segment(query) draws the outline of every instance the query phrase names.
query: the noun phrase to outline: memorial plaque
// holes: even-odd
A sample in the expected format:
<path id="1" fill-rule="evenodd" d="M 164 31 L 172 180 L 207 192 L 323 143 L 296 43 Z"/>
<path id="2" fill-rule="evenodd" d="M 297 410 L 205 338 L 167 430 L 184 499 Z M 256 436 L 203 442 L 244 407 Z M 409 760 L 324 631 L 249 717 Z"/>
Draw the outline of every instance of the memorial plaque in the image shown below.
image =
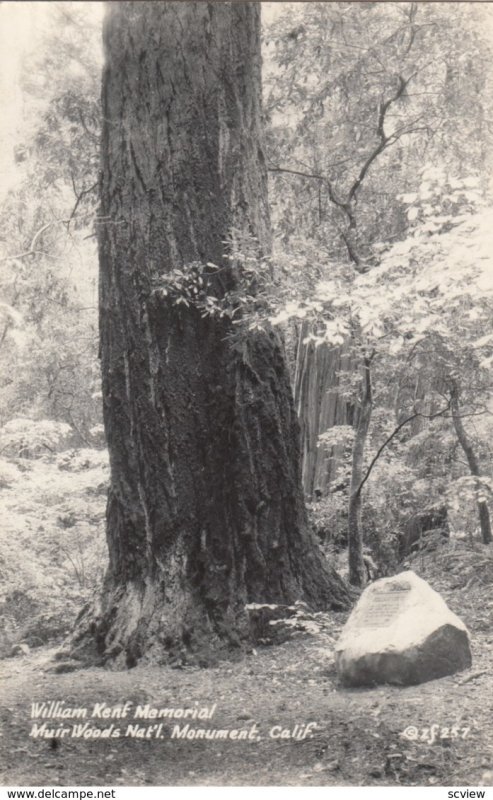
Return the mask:
<path id="1" fill-rule="evenodd" d="M 398 614 L 404 603 L 410 589 L 406 587 L 399 588 L 391 587 L 388 590 L 374 593 L 370 599 L 368 604 L 363 610 L 361 615 L 358 619 L 358 627 L 373 628 L 385 627 L 391 623 Z"/>

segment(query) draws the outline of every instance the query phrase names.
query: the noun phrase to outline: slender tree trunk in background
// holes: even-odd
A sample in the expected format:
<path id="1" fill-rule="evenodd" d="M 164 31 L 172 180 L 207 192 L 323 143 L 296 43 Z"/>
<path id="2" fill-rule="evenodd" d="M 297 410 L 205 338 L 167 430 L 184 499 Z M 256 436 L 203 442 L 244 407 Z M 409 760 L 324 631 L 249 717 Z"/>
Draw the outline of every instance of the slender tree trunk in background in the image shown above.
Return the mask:
<path id="1" fill-rule="evenodd" d="M 370 358 L 365 358 L 363 364 L 363 387 L 358 422 L 356 428 L 352 456 L 352 465 L 348 512 L 348 546 L 349 568 L 349 582 L 356 586 L 364 586 L 366 579 L 365 565 L 363 559 L 363 539 L 360 524 L 361 494 L 364 460 L 364 452 L 371 419 L 372 407 L 371 362 Z"/>
<path id="2" fill-rule="evenodd" d="M 451 404 L 452 419 L 457 438 L 462 448 L 467 459 L 471 475 L 477 478 L 481 477 L 479 463 L 471 443 L 465 430 L 460 413 L 459 393 L 457 387 L 452 389 Z M 477 505 L 480 524 L 481 536 L 483 543 L 488 544 L 493 541 L 489 511 L 488 506 L 486 501 L 478 500 Z"/>
<path id="3" fill-rule="evenodd" d="M 232 229 L 257 237 L 260 250 L 268 254 L 270 237 L 265 168 L 261 142 L 260 7 L 257 3 L 153 2 L 108 3 L 104 34 L 106 61 L 103 83 L 103 114 L 101 214 L 110 219 L 100 229 L 100 319 L 104 414 L 112 470 L 106 522 L 110 561 L 100 612 L 93 629 L 99 653 L 119 665 L 133 666 L 144 655 L 165 659 L 187 651 L 203 658 L 223 645 L 237 644 L 246 630 L 244 603 L 307 601 L 316 608 L 345 607 L 349 597 L 344 583 L 324 561 L 307 527 L 300 477 L 298 427 L 282 346 L 274 332 L 246 333 L 241 340 L 230 338 L 236 330 L 227 318 L 203 317 L 195 306 L 178 306 L 152 289 L 158 275 L 198 262 L 219 264 L 222 272 L 210 277 L 211 293 L 217 297 L 238 285 L 242 270 L 225 257 L 225 242 Z"/>

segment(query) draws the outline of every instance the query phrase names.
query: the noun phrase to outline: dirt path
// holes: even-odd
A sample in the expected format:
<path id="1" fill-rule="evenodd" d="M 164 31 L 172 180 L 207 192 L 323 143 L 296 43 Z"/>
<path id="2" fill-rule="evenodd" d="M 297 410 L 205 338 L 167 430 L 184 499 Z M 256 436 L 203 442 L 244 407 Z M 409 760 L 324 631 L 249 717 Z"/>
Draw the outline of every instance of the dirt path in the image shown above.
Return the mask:
<path id="1" fill-rule="evenodd" d="M 188 668 L 138 667 L 125 673 L 93 668 L 65 674 L 54 673 L 53 650 L 36 650 L 31 655 L 4 660 L 1 679 L 2 783 L 9 785 L 391 785 L 492 785 L 493 779 L 492 711 L 493 701 L 492 637 L 489 630 L 473 631 L 473 667 L 470 671 L 411 688 L 382 687 L 370 690 L 343 690 L 337 685 L 329 645 L 344 620 L 336 615 L 331 618 L 332 635 L 305 636 L 278 646 L 265 647 L 239 661 L 208 669 Z M 184 720 L 164 720 L 163 738 L 56 739 L 31 738 L 31 703 L 64 699 L 66 706 L 93 708 L 95 703 L 145 705 L 180 708 L 217 704 L 212 720 L 189 723 L 216 729 L 250 729 L 257 724 L 259 741 L 188 740 L 169 737 L 175 724 L 184 725 Z M 269 732 L 275 725 L 290 731 L 309 722 L 317 723 L 312 737 L 297 739 L 270 738 Z M 435 741 L 409 741 L 400 734 L 410 725 L 421 731 L 435 724 L 440 727 Z M 459 738 L 442 738 L 443 729 L 459 726 Z M 95 720 L 97 726 L 127 725 L 127 720 Z M 71 727 L 75 720 L 62 723 Z"/>

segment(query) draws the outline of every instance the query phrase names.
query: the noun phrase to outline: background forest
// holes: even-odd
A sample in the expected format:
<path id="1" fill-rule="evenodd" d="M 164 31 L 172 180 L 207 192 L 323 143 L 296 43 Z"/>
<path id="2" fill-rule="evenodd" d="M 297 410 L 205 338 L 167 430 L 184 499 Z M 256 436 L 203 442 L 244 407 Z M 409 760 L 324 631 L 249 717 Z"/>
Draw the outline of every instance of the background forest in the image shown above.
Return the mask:
<path id="1" fill-rule="evenodd" d="M 459 550 L 465 582 L 491 580 L 492 571 L 490 511 L 492 490 L 493 267 L 492 198 L 492 14 L 488 5 L 459 3 L 312 3 L 264 4 L 264 108 L 274 242 L 272 281 L 263 285 L 254 302 L 245 297 L 249 326 L 277 325 L 284 333 L 302 436 L 304 486 L 312 525 L 328 557 L 353 584 L 397 571 L 415 548 L 462 547 L 482 552 L 472 571 L 467 571 L 465 550 Z M 0 214 L 0 506 L 4 533 L 0 545 L 2 650 L 6 655 L 17 640 L 34 647 L 64 637 L 82 603 L 97 594 L 105 568 L 104 516 L 108 469 L 102 429 L 97 307 L 97 251 L 101 52 L 99 4 L 55 3 L 36 15 L 36 27 L 20 62 L 18 95 L 23 113 L 14 148 L 5 159 Z M 356 554 L 363 539 L 364 565 L 354 557 L 348 566 L 347 550 Z M 174 288 L 186 298 L 186 289 L 175 274 Z M 252 257 L 252 281 L 260 268 Z"/>

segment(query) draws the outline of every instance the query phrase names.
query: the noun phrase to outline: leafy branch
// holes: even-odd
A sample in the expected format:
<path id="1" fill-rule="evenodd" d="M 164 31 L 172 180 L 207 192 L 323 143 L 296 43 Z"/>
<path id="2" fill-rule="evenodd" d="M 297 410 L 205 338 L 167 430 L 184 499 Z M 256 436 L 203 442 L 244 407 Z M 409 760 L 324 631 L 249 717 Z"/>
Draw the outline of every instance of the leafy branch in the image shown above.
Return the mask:
<path id="1" fill-rule="evenodd" d="M 443 416 L 450 410 L 451 404 L 452 401 L 449 401 L 446 407 L 435 413 L 428 415 L 421 412 L 415 412 L 400 423 L 394 430 L 377 451 L 368 468 L 356 491 L 356 495 L 360 495 L 363 487 L 370 475 L 381 454 L 400 431 L 410 422 L 417 418 L 424 418 L 430 420 Z"/>
<path id="2" fill-rule="evenodd" d="M 366 272 L 366 267 L 361 264 L 361 259 L 354 244 L 351 240 L 350 231 L 356 230 L 356 219 L 354 211 L 358 193 L 372 165 L 387 148 L 394 144 L 403 136 L 409 133 L 417 132 L 423 128 L 415 126 L 419 120 L 414 120 L 409 124 L 389 134 L 385 132 L 385 125 L 389 109 L 403 97 L 411 80 L 417 75 L 416 71 L 405 80 L 401 75 L 397 76 L 398 86 L 391 96 L 379 104 L 376 128 L 378 142 L 366 158 L 349 190 L 345 199 L 339 198 L 332 182 L 326 175 L 315 172 L 299 170 L 284 166 L 274 166 L 268 167 L 268 172 L 289 174 L 315 180 L 326 187 L 328 196 L 331 203 L 342 211 L 346 218 L 348 227 L 347 231 L 339 231 L 344 243 L 350 260 L 359 272 Z"/>
<path id="3" fill-rule="evenodd" d="M 75 215 L 74 210 L 69 218 L 52 220 L 44 225 L 35 233 L 27 250 L 23 252 L 6 256 L 0 259 L 0 264 L 12 260 L 20 260 L 30 256 L 41 255 L 46 256 L 50 255 L 43 251 L 35 249 L 42 235 L 51 228 L 57 225 L 65 225 L 68 231 L 71 222 Z M 111 222 L 108 217 L 96 216 L 90 212 L 80 216 L 87 219 L 93 218 L 97 222 L 102 222 L 106 223 Z M 88 193 L 96 187 L 92 187 L 83 193 Z"/>

